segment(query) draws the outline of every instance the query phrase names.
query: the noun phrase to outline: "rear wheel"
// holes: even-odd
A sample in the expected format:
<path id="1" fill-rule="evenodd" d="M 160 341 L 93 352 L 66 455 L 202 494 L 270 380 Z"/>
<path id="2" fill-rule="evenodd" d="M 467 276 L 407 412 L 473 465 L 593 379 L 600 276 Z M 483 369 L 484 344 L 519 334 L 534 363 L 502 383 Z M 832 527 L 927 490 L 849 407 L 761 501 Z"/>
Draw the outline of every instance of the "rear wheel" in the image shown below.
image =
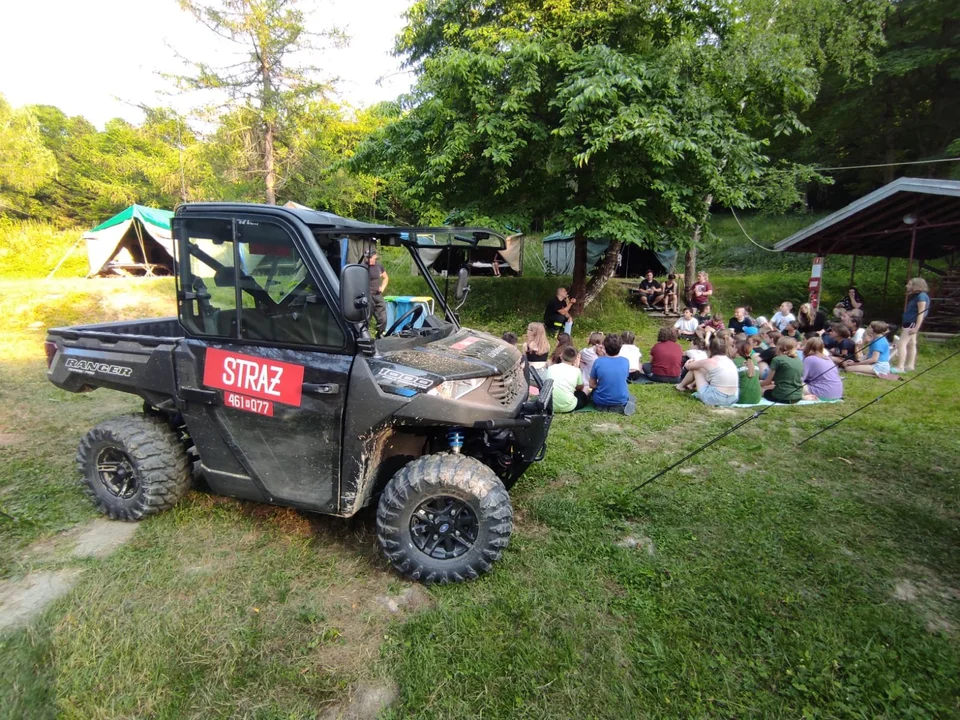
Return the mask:
<path id="1" fill-rule="evenodd" d="M 81 441 L 77 456 L 78 467 L 82 475 L 85 490 L 100 511 L 113 519 L 135 521 L 174 506 L 189 490 L 191 478 L 189 460 L 177 434 L 161 418 L 133 415 L 111 419 L 93 428 Z"/>
<path id="2" fill-rule="evenodd" d="M 467 581 L 488 571 L 508 544 L 512 530 L 512 509 L 508 493 L 495 473 L 476 459 L 457 454 L 423 456 L 409 463 L 390 480 L 381 497 L 377 514 L 377 535 L 383 551 L 395 569 L 406 577 L 429 584 Z"/>

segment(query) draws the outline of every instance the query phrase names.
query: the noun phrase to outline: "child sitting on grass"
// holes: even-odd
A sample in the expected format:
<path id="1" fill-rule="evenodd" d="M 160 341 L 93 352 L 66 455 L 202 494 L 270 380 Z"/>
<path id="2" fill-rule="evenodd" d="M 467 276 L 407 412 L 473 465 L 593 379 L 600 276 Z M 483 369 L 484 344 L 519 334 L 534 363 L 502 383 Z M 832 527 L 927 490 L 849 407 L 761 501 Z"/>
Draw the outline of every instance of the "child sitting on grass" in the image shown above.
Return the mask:
<path id="1" fill-rule="evenodd" d="M 786 329 L 787 324 L 796 321 L 796 318 L 792 312 L 793 304 L 785 300 L 779 307 L 778 311 L 770 318 L 770 323 L 776 328 L 778 332 L 783 333 Z"/>
<path id="2" fill-rule="evenodd" d="M 676 384 L 680 382 L 681 369 L 683 362 L 683 349 L 676 341 L 676 333 L 673 328 L 663 327 L 658 332 L 658 342 L 651 348 L 650 355 L 651 361 L 643 364 L 642 368 L 645 375 L 654 382 Z"/>
<path id="3" fill-rule="evenodd" d="M 631 331 L 625 331 L 621 333 L 621 343 L 620 356 L 626 358 L 629 366 L 628 373 L 628 379 L 632 381 L 638 379 L 642 373 L 641 362 L 642 352 L 635 343 L 635 334 Z"/>
<path id="4" fill-rule="evenodd" d="M 814 336 L 804 342 L 803 373 L 802 380 L 804 384 L 804 399 L 811 400 L 832 400 L 841 399 L 843 394 L 843 387 L 838 368 L 831 357 L 825 352 L 824 344 L 821 338 Z"/>
<path id="5" fill-rule="evenodd" d="M 550 366 L 545 372 L 546 380 L 553 380 L 553 403 L 554 411 L 558 413 L 568 413 L 580 409 L 588 403 L 588 396 L 584 389 L 584 384 L 581 370 L 575 366 L 578 356 L 576 349 L 571 345 L 567 345 L 562 348 L 560 355 L 561 362 Z"/>
<path id="6" fill-rule="evenodd" d="M 739 385 L 738 404 L 753 405 L 760 403 L 762 395 L 760 384 L 760 372 L 754 361 L 753 352 L 753 344 L 750 339 L 739 341 L 736 346 L 737 356 L 733 358 L 739 374 Z"/>
<path id="7" fill-rule="evenodd" d="M 620 334 L 610 334 L 605 337 L 603 342 L 605 355 L 597 358 L 594 362 L 590 374 L 590 386 L 593 390 L 592 399 L 595 407 L 600 411 L 618 413 L 626 415 L 634 415 L 637 405 L 630 395 L 627 382 L 629 364 L 626 358 L 618 357 L 622 343 Z"/>
<path id="8" fill-rule="evenodd" d="M 797 342 L 791 338 L 782 336 L 776 342 L 776 355 L 770 363 L 770 373 L 767 379 L 762 382 L 761 386 L 764 391 L 763 397 L 769 401 L 782 404 L 794 404 L 803 399 L 803 363 L 797 356 Z"/>
<path id="9" fill-rule="evenodd" d="M 557 345 L 552 353 L 548 363 L 548 367 L 562 362 L 561 355 L 564 348 L 573 345 L 571 335 L 565 332 L 560 332 L 557 336 Z"/>
<path id="10" fill-rule="evenodd" d="M 526 339 L 521 349 L 530 367 L 537 369 L 545 367 L 550 353 L 550 346 L 546 334 L 545 326 L 539 322 L 530 322 L 527 328 Z"/>
<path id="11" fill-rule="evenodd" d="M 589 336 L 587 347 L 580 352 L 579 365 L 584 378 L 589 378 L 592 366 L 596 358 L 603 355 L 603 344 L 604 334 L 601 332 L 594 332 Z"/>
<path id="12" fill-rule="evenodd" d="M 738 370 L 728 355 L 725 343 L 721 338 L 714 337 L 710 345 L 711 356 L 707 359 L 687 362 L 688 378 L 692 377 L 700 400 L 706 405 L 723 407 L 737 403 L 739 394 Z M 678 390 L 685 390 L 690 386 L 686 381 L 676 386 Z"/>
<path id="13" fill-rule="evenodd" d="M 845 371 L 861 374 L 881 376 L 890 374 L 890 364 L 891 346 L 886 336 L 889 331 L 889 326 L 884 321 L 875 321 L 870 323 L 868 330 L 864 337 L 863 359 L 844 367 Z"/>
<path id="14" fill-rule="evenodd" d="M 683 310 L 682 317 L 675 322 L 674 327 L 678 332 L 679 339 L 692 340 L 697 336 L 697 330 L 699 323 L 694 317 L 692 309 L 688 307 Z"/>

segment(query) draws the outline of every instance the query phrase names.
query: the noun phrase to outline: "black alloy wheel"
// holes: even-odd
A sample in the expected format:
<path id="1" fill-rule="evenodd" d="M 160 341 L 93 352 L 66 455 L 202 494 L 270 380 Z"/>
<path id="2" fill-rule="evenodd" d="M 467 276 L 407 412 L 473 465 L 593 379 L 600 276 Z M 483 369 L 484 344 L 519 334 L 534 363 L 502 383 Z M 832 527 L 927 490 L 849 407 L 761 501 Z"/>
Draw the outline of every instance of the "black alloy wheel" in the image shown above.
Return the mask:
<path id="1" fill-rule="evenodd" d="M 125 500 L 131 498 L 136 494 L 140 486 L 137 473 L 129 456 L 122 450 L 116 447 L 106 447 L 97 456 L 97 476 L 104 487 L 112 496 Z"/>
<path id="2" fill-rule="evenodd" d="M 477 539 L 479 529 L 479 525 L 476 515 L 466 503 L 456 498 L 448 496 L 438 496 L 426 500 L 416 508 L 410 519 L 410 532 L 414 544 L 419 550 L 433 559 L 444 560 L 458 558 L 472 548 Z"/>

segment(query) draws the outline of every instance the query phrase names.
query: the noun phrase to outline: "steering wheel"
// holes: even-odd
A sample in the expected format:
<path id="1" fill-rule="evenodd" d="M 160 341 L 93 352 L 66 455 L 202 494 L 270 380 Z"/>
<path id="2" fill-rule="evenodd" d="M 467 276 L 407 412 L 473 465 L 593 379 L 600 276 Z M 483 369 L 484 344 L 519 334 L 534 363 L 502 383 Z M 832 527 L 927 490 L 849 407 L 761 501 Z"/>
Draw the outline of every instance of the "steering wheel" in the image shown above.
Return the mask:
<path id="1" fill-rule="evenodd" d="M 418 319 L 424 314 L 424 306 L 420 304 L 416 304 L 412 308 L 395 320 L 393 324 L 389 327 L 383 335 L 385 337 L 393 335 L 405 322 L 408 318 L 412 318 L 410 323 L 411 327 L 415 324 Z"/>

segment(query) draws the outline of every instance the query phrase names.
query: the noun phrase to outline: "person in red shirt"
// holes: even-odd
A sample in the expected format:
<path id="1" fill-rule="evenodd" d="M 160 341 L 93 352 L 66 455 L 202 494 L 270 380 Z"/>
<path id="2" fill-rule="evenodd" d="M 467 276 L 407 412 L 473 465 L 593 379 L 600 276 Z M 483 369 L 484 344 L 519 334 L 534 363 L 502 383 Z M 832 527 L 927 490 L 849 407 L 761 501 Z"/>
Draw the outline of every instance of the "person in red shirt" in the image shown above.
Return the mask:
<path id="1" fill-rule="evenodd" d="M 692 304 L 699 310 L 705 305 L 710 302 L 710 298 L 713 294 L 713 287 L 709 280 L 708 273 L 702 271 L 697 274 L 697 282 L 693 285 L 692 292 Z"/>
<path id="2" fill-rule="evenodd" d="M 662 327 L 658 333 L 658 341 L 651 349 L 650 356 L 651 360 L 642 366 L 643 372 L 649 379 L 655 382 L 676 384 L 680 382 L 680 378 L 683 361 L 683 349 L 677 342 L 676 330 L 671 327 Z"/>

